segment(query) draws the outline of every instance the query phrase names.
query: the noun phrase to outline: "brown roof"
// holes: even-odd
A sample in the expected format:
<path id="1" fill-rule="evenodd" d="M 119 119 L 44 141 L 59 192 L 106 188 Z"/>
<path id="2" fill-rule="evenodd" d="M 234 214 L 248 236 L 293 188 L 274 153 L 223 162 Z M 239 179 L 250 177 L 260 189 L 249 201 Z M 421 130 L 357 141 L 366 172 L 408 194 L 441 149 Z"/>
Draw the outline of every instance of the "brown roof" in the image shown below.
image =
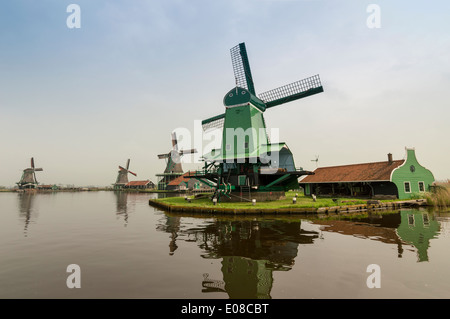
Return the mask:
<path id="1" fill-rule="evenodd" d="M 131 181 L 127 184 L 125 185 L 128 186 L 144 186 L 150 183 L 150 181 L 148 180 L 144 181 Z"/>
<path id="2" fill-rule="evenodd" d="M 182 182 L 188 182 L 192 177 L 189 176 L 190 172 L 187 172 L 180 176 L 179 176 L 173 180 L 169 182 L 168 186 L 169 185 L 176 186 L 180 184 Z"/>
<path id="3" fill-rule="evenodd" d="M 405 160 L 395 160 L 390 163 L 388 161 L 369 163 L 338 166 L 317 168 L 314 172 L 314 175 L 309 175 L 300 181 L 300 183 L 315 183 L 338 182 L 376 181 L 390 181 L 391 172 L 396 168 L 403 164 Z"/>

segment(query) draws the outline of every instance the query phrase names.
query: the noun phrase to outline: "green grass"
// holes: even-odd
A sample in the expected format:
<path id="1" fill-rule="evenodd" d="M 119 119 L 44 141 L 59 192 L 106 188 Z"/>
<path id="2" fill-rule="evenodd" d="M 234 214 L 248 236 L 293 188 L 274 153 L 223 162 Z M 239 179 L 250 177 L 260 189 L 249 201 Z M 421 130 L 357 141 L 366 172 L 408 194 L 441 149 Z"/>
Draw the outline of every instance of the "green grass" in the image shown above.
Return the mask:
<path id="1" fill-rule="evenodd" d="M 264 201 L 256 202 L 256 206 L 247 201 L 243 202 L 222 202 L 217 204 L 218 207 L 226 208 L 245 209 L 258 209 L 265 208 L 263 209 L 286 208 L 311 208 L 328 207 L 352 205 L 366 204 L 366 200 L 350 198 L 338 198 L 337 202 L 335 202 L 330 198 L 324 198 L 318 197 L 315 203 L 311 197 L 306 197 L 302 194 L 298 192 L 297 202 L 293 205 L 293 198 L 297 192 L 286 192 L 286 199 L 274 201 Z M 189 196 L 191 199 L 191 203 L 188 203 L 183 196 L 181 197 L 170 197 L 155 200 L 172 206 L 189 206 L 205 208 L 213 207 L 214 206 L 212 202 L 209 198 L 194 198 L 194 196 Z"/>

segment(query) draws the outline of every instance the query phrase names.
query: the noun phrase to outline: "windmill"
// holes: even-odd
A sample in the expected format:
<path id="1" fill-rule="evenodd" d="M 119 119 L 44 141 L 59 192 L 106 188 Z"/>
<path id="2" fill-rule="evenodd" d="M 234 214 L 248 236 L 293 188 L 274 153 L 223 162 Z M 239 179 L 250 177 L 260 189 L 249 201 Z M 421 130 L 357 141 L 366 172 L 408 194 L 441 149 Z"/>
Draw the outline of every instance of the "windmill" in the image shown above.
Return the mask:
<path id="1" fill-rule="evenodd" d="M 23 189 L 36 188 L 38 184 L 35 172 L 38 171 L 43 171 L 43 169 L 41 168 L 35 168 L 34 159 L 32 156 L 31 161 L 31 167 L 24 170 L 22 176 L 20 180 L 17 184 L 19 188 L 19 189 Z"/>
<path id="2" fill-rule="evenodd" d="M 181 163 L 181 157 L 185 154 L 190 154 L 198 152 L 196 149 L 178 150 L 178 141 L 175 132 L 172 132 L 172 150 L 167 153 L 157 155 L 159 159 L 166 159 L 166 167 L 163 174 L 155 174 L 158 178 L 158 190 L 165 190 L 168 184 L 171 181 L 179 176 L 183 175 L 183 171 Z"/>
<path id="3" fill-rule="evenodd" d="M 123 188 L 128 182 L 128 173 L 133 174 L 131 175 L 137 176 L 137 174 L 129 170 L 130 160 L 129 158 L 127 161 L 126 168 L 124 168 L 121 166 L 119 166 L 118 176 L 117 177 L 115 185 L 114 183 L 114 188 L 117 189 Z"/>
<path id="4" fill-rule="evenodd" d="M 316 162 L 316 169 L 318 166 L 319 155 L 316 155 L 316 158 L 313 160 L 310 161 Z"/>
<path id="5" fill-rule="evenodd" d="M 291 151 L 285 143 L 270 143 L 267 133 L 263 114 L 267 109 L 323 92 L 323 88 L 318 75 L 313 76 L 257 95 L 255 89 L 248 59 L 245 43 L 241 43 L 230 50 L 236 85 L 223 98 L 225 113 L 210 118 L 201 122 L 204 132 L 214 129 L 222 129 L 222 146 L 202 156 L 205 163 L 203 172 L 195 174 L 197 178 L 215 185 L 216 191 L 214 196 L 219 197 L 223 194 L 232 201 L 232 196 L 238 192 L 242 201 L 243 192 L 250 194 L 252 191 L 265 192 L 268 198 L 276 193 L 283 197 L 286 190 L 298 187 L 298 177 L 314 173 L 296 169 Z"/>

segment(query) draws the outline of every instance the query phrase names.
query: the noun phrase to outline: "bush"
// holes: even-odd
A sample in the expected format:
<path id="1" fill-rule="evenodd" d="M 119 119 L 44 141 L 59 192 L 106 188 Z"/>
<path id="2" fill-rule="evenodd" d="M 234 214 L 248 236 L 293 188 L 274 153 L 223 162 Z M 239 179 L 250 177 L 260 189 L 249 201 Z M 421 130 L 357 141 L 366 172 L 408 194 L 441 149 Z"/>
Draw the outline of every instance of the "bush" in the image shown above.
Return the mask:
<path id="1" fill-rule="evenodd" d="M 429 205 L 442 208 L 450 208 L 450 181 L 448 181 L 444 183 L 440 183 L 434 186 L 433 186 L 431 191 L 426 193 L 425 196 L 428 205 Z"/>

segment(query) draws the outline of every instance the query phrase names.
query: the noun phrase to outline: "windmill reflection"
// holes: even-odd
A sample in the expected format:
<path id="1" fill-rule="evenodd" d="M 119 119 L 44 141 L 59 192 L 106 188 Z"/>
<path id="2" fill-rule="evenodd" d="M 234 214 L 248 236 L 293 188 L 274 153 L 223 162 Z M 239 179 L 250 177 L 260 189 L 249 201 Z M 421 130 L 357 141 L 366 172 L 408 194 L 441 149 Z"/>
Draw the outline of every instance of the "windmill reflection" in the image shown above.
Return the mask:
<path id="1" fill-rule="evenodd" d="M 182 223 L 182 217 L 176 216 L 166 213 L 166 219 L 164 223 L 159 225 L 158 229 L 171 234 L 171 240 L 169 244 L 170 255 L 177 249 L 176 240 L 183 240 L 189 242 L 195 242 L 202 251 L 201 257 L 209 259 L 222 259 L 222 268 L 223 279 L 209 278 L 209 274 L 203 274 L 202 292 L 226 292 L 230 298 L 271 298 L 270 294 L 273 282 L 272 271 L 289 271 L 293 266 L 298 253 L 298 246 L 302 244 L 312 244 L 319 236 L 319 232 L 302 230 L 300 219 L 282 219 L 260 220 L 248 217 L 232 218 L 221 218 L 202 220 L 203 223 Z"/>
<path id="2" fill-rule="evenodd" d="M 307 224 L 320 226 L 315 232 L 302 229 L 302 221 L 294 216 L 279 218 L 257 218 L 244 216 L 201 218 L 197 215 L 178 215 L 166 212 L 156 229 L 170 234 L 169 252 L 172 256 L 178 248 L 177 241 L 194 242 L 201 250 L 201 257 L 208 259 L 220 259 L 222 278 L 215 278 L 208 273 L 203 274 L 202 289 L 203 293 L 220 292 L 226 293 L 231 298 L 245 299 L 250 298 L 271 298 L 274 271 L 288 271 L 292 268 L 299 253 L 299 245 L 312 244 L 326 232 L 334 232 L 344 236 L 352 236 L 366 240 L 373 240 L 396 246 L 396 257 L 400 259 L 411 246 L 415 248 L 418 262 L 428 261 L 428 250 L 431 240 L 439 235 L 440 225 L 434 216 L 426 211 L 413 209 L 394 212 L 387 214 L 375 214 L 350 220 L 342 216 L 335 219 L 323 219 L 317 218 L 308 220 Z"/>
<path id="3" fill-rule="evenodd" d="M 169 251 L 169 255 L 174 255 L 175 252 L 178 248 L 176 241 L 178 237 L 178 233 L 180 232 L 181 217 L 177 216 L 171 216 L 165 215 L 163 219 L 166 221 L 162 222 L 164 223 L 158 224 L 156 228 L 159 230 L 170 234 Z"/>
<path id="4" fill-rule="evenodd" d="M 19 215 L 20 219 L 24 221 L 24 236 L 27 237 L 29 224 L 31 224 L 37 217 L 37 211 L 34 210 L 33 204 L 36 194 L 33 192 L 24 192 L 18 194 L 19 208 Z"/>
<path id="5" fill-rule="evenodd" d="M 124 222 L 124 226 L 125 228 L 128 224 L 128 193 L 123 191 L 114 191 L 114 193 L 116 197 L 116 216 L 119 218 L 123 218 Z"/>

